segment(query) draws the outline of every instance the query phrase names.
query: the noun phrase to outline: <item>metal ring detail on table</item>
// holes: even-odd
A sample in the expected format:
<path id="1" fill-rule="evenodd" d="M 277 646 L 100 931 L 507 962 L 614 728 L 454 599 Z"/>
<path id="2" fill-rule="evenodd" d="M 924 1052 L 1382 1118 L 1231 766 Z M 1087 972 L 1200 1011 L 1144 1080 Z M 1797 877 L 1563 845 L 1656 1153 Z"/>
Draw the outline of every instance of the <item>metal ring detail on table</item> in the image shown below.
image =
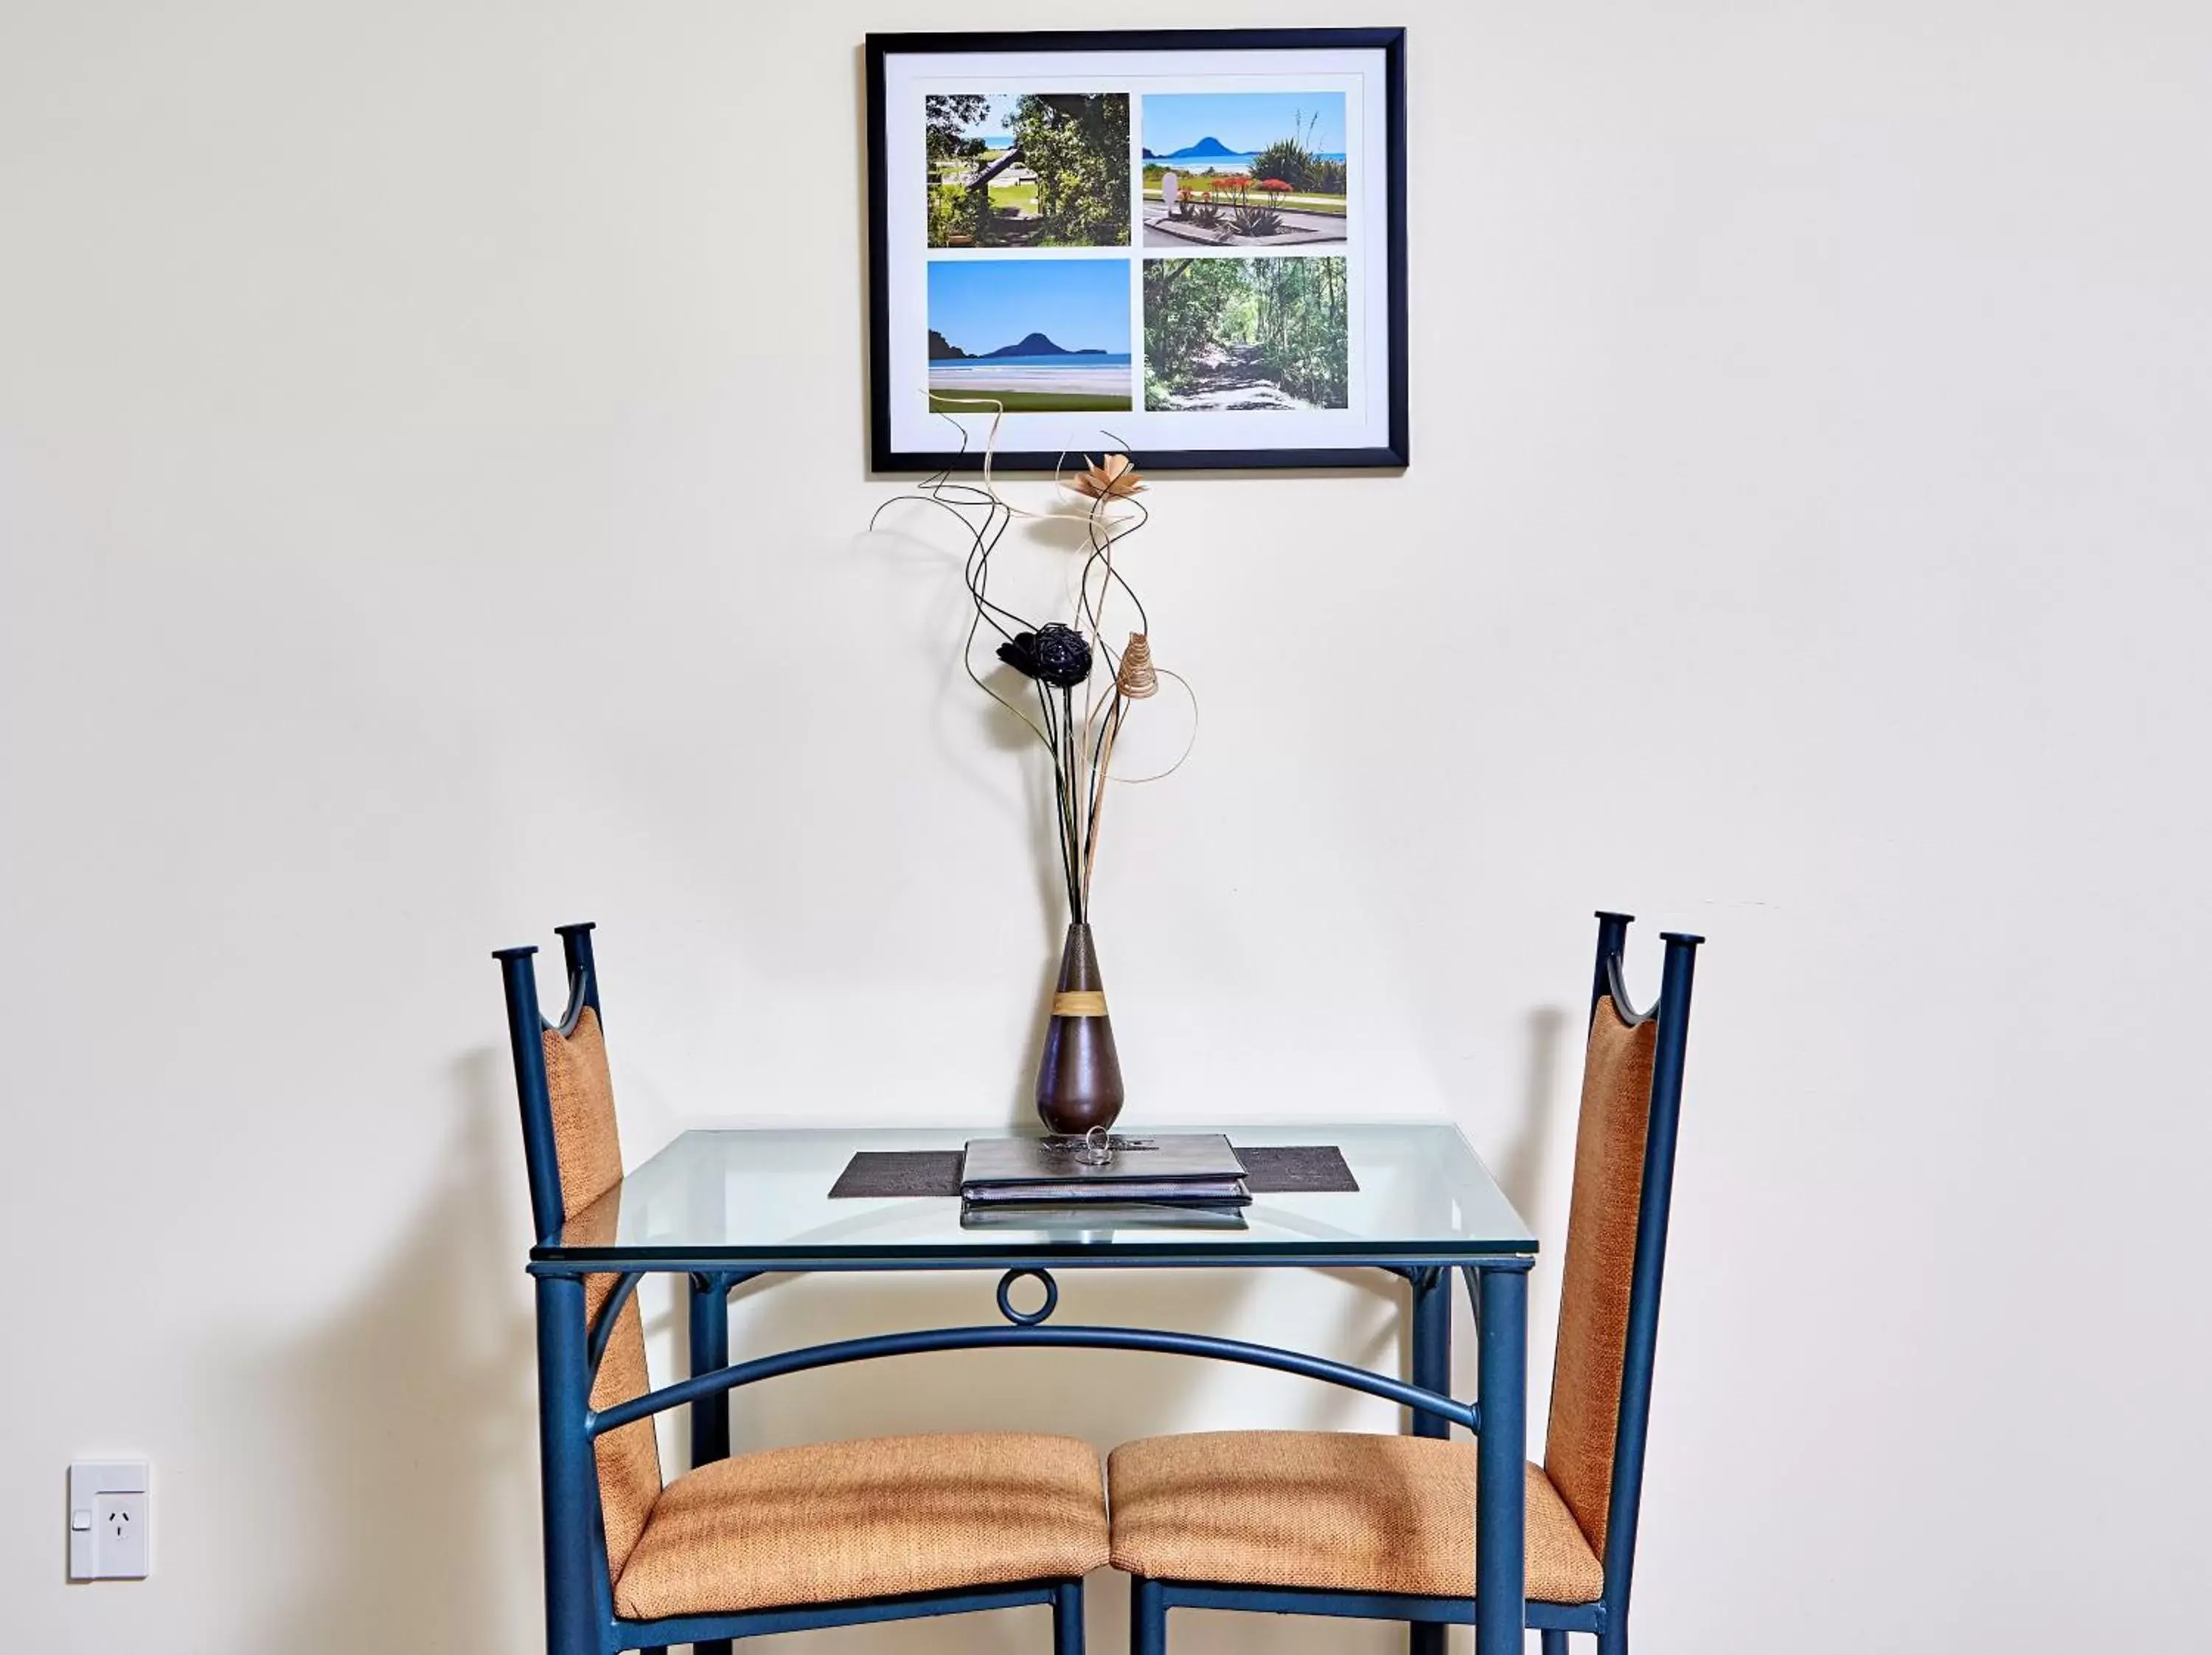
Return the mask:
<path id="1" fill-rule="evenodd" d="M 1055 1281 L 1048 1271 L 1037 1268 L 1009 1269 L 995 1288 L 998 1308 L 1009 1322 L 1019 1326 L 1036 1326 L 1046 1321 L 1057 1307 L 1059 1292 Z M 1011 1303 L 1010 1290 L 1015 1282 L 1024 1278 L 1035 1278 L 1042 1287 L 1045 1296 L 1042 1305 L 1031 1312 L 1018 1312 Z"/>

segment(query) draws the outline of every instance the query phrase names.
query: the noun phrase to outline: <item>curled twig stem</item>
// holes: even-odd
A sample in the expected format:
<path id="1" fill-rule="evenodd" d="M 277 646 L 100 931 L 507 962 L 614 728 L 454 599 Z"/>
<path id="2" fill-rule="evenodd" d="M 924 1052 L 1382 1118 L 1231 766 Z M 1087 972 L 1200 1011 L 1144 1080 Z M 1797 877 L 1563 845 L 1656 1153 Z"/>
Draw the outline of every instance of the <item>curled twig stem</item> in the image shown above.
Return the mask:
<path id="1" fill-rule="evenodd" d="M 1045 515 L 1018 508 L 1000 496 L 991 470 L 1004 405 L 991 398 L 951 399 L 993 416 L 985 438 L 980 484 L 956 480 L 950 466 L 878 507 L 868 525 L 872 531 L 894 505 L 917 504 L 936 507 L 958 520 L 967 538 L 961 573 L 973 612 L 961 646 L 962 669 L 975 685 L 1038 738 L 1052 761 L 1056 841 L 1071 921 L 1087 922 L 1101 818 L 1112 751 L 1129 705 L 1119 683 L 1121 656 L 1106 642 L 1104 612 L 1116 587 L 1135 609 L 1139 632 L 1149 632 L 1149 620 L 1141 600 L 1116 566 L 1115 545 L 1148 520 L 1146 508 L 1130 494 L 1083 485 L 1092 495 L 1084 520 L 1087 549 L 1077 582 L 1075 629 L 1090 643 L 1093 661 L 1079 716 L 1074 703 L 1073 685 L 1031 676 L 1036 703 L 1034 713 L 1006 697 L 977 670 L 973 649 L 987 627 L 1003 644 L 1029 650 L 1032 636 L 1046 630 L 992 597 L 992 561 L 1014 519 Z M 969 452 L 968 427 L 937 404 L 947 399 L 933 394 L 933 408 L 959 432 L 959 453 Z M 1054 488 L 1071 488 L 1062 475 L 1067 455 L 1063 453 L 1054 473 Z M 1097 678 L 1103 663 L 1108 691 L 1103 702 Z M 1024 671 L 1037 671 L 1035 655 L 1024 655 Z M 1109 508 L 1117 502 L 1132 509 L 1120 514 Z"/>

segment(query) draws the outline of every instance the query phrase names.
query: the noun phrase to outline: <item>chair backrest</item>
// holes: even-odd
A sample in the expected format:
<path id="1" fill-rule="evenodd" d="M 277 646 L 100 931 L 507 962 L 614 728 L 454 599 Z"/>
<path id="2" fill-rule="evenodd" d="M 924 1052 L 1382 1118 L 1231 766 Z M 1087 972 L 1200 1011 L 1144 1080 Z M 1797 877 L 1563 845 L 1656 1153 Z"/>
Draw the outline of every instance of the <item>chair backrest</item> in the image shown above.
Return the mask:
<path id="1" fill-rule="evenodd" d="M 1607 1598 L 1625 1613 L 1639 1500 L 1695 950 L 1702 938 L 1668 932 L 1661 998 L 1652 1012 L 1638 1013 L 1627 1000 L 1620 969 L 1630 916 L 1601 912 L 1544 1469 L 1605 1566 Z"/>
<path id="2" fill-rule="evenodd" d="M 504 976 L 535 1226 L 540 1244 L 554 1242 L 564 1224 L 613 1190 L 623 1177 L 623 1161 L 604 1036 L 590 923 L 560 927 L 568 979 L 568 1001 L 559 1025 L 544 1021 L 537 995 L 532 946 L 499 951 Z M 611 1577 L 619 1575 L 662 1489 L 662 1474 L 653 1421 L 649 1417 L 599 1436 L 595 1445 L 602 1524 Z M 634 1294 L 622 1302 L 591 1390 L 591 1406 L 599 1410 L 644 1394 L 649 1388 L 641 1314 Z M 585 1278 L 586 1326 L 594 1328 L 619 1278 L 606 1273 Z"/>

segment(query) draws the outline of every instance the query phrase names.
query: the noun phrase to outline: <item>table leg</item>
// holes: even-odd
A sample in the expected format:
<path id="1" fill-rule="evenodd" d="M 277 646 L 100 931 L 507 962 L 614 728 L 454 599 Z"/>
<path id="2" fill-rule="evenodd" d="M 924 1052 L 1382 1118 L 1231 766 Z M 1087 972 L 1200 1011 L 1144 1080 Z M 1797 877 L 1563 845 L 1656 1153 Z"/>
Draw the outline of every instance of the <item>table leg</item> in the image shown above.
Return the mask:
<path id="1" fill-rule="evenodd" d="M 1451 1386 L 1451 1285 L 1449 1272 L 1431 1267 L 1412 1270 L 1411 1345 L 1410 1382 L 1449 1396 Z M 1408 1627 L 1408 1655 L 1446 1655 L 1446 1628 L 1441 1624 L 1416 1622 Z M 1449 1435 L 1448 1421 L 1416 1412 L 1411 1417 L 1409 1433 L 1417 1437 L 1443 1439 Z"/>
<path id="2" fill-rule="evenodd" d="M 579 1276 L 539 1276 L 536 1281 L 544 1574 L 548 1655 L 597 1655 L 591 1515 L 596 1506 L 595 1469 L 592 1448 L 584 1433 L 590 1386 L 583 1281 Z"/>
<path id="3" fill-rule="evenodd" d="M 1479 1299 L 1479 1442 L 1476 1556 L 1477 1597 L 1476 1655 L 1522 1655 L 1526 1615 L 1525 1526 L 1527 1262 L 1522 1262 L 1480 1268 L 1474 1275 Z"/>
<path id="4" fill-rule="evenodd" d="M 730 1277 L 718 1274 L 692 1274 L 689 1278 L 689 1372 L 696 1375 L 728 1366 L 728 1297 L 732 1283 Z M 724 1390 L 690 1404 L 691 1462 L 694 1468 L 729 1457 L 729 1393 Z M 694 1655 L 732 1655 L 730 1640 L 704 1640 L 694 1646 Z"/>

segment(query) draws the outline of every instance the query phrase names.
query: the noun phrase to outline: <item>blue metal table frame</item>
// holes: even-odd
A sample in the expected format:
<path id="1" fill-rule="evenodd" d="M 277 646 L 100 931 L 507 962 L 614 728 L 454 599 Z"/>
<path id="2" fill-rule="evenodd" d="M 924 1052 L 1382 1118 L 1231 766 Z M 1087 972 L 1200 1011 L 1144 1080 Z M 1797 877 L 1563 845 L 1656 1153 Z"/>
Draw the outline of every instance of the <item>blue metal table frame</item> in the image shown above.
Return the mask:
<path id="1" fill-rule="evenodd" d="M 1021 1232 L 1006 1238 L 884 1234 L 883 1225 L 825 1226 L 786 1238 L 723 1233 L 695 1221 L 657 1222 L 649 1209 L 671 1184 L 721 1177 L 726 1196 L 744 1195 L 745 1133 L 687 1133 L 530 1256 L 537 1297 L 550 1655 L 593 1655 L 691 1641 L 708 1655 L 725 1655 L 731 1638 L 1018 1603 L 1051 1603 L 1062 1617 L 1080 1610 L 1048 1582 L 891 1600 L 642 1622 L 614 1616 L 592 1445 L 599 1435 L 674 1407 L 689 1409 L 695 1466 L 729 1455 L 729 1392 L 759 1380 L 857 1361 L 927 1352 L 1039 1347 L 1137 1350 L 1226 1360 L 1307 1377 L 1391 1401 L 1408 1409 L 1413 1433 L 1442 1438 L 1455 1425 L 1480 1434 L 1474 1602 L 1139 1582 L 1168 1605 L 1286 1609 L 1407 1621 L 1411 1655 L 1441 1655 L 1446 1621 L 1474 1622 L 1477 1655 L 1520 1655 L 1523 1627 L 1557 1625 L 1554 1615 L 1524 1601 L 1527 1285 L 1536 1244 L 1481 1171 L 1501 1220 L 1474 1232 L 1404 1236 L 1360 1234 L 1310 1224 L 1261 1236 L 1167 1228 Z M 1410 1283 L 1411 1362 L 1403 1379 L 1279 1347 L 1147 1328 L 1055 1324 L 1056 1270 L 1220 1268 L 1382 1269 Z M 999 1271 L 997 1323 L 914 1330 L 810 1346 L 731 1363 L 728 1300 L 733 1288 L 765 1275 L 921 1270 Z M 690 1377 L 596 1412 L 588 1400 L 607 1329 L 644 1274 L 678 1273 L 687 1279 Z M 1472 1402 L 1451 1397 L 1451 1281 L 1462 1276 L 1478 1328 L 1478 1395 Z M 586 1329 L 584 1276 L 608 1272 L 619 1278 L 594 1336 Z M 1024 1277 L 1042 1283 L 1044 1303 L 1031 1311 L 1015 1309 L 1010 1290 Z M 855 1148 L 907 1144 L 914 1134 L 841 1134 Z M 1480 1169 L 1455 1130 L 1435 1127 L 1407 1130 L 1443 1133 Z M 1309 1141 L 1326 1141 L 1332 1128 L 1305 1129 Z"/>

